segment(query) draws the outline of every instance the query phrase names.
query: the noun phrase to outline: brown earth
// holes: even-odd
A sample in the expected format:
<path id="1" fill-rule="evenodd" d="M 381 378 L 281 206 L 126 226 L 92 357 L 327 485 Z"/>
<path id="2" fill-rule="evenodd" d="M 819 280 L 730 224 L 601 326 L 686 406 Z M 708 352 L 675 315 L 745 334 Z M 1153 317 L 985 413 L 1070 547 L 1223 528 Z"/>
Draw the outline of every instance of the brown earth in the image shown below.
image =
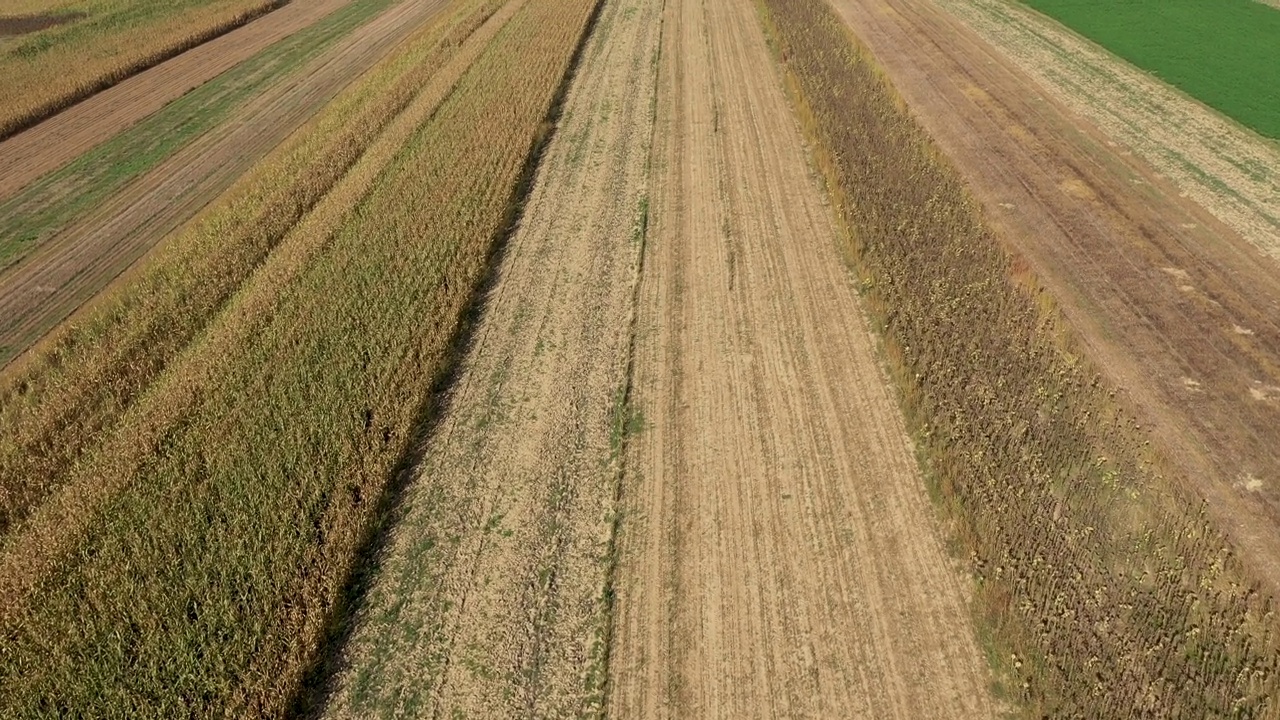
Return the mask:
<path id="1" fill-rule="evenodd" d="M 608 0 L 589 41 L 517 232 L 509 243 L 449 395 L 406 492 L 404 508 L 344 655 L 327 714 L 339 717 L 588 717 L 600 704 L 608 629 L 606 587 L 619 468 L 617 453 L 641 240 L 659 28 L 660 0 Z"/>
<path id="2" fill-rule="evenodd" d="M 1237 544 L 1256 578 L 1280 590 L 1280 543 L 1276 543 L 1280 509 L 1280 274 L 1269 258 L 1134 157 L 1111 151 L 1108 137 L 1039 89 L 1025 74 L 953 16 L 926 0 L 836 0 L 835 7 L 872 51 L 914 113 L 961 170 L 998 232 L 1051 292 L 1082 337 L 1090 355 L 1117 386 L 1196 496 L 1206 498 L 1211 517 Z"/>
<path id="3" fill-rule="evenodd" d="M 669 0 L 665 15 L 652 181 L 655 193 L 639 297 L 633 384 L 635 410 L 644 421 L 627 454 L 609 705 L 614 717 L 855 717 L 882 718 L 991 717 L 996 711 L 970 620 L 965 578 L 945 550 L 942 534 L 854 283 L 841 257 L 833 216 L 815 174 L 806 166 L 803 143 L 750 1 Z"/>
<path id="4" fill-rule="evenodd" d="M 309 118 L 353 79 L 365 72 L 398 43 L 441 11 L 445 0 L 405 0 L 359 28 L 291 75 L 248 102 L 238 113 L 129 184 L 69 227 L 42 243 L 32 254 L 0 273 L 0 347 L 7 347 L 0 359 L 13 358 L 91 298 L 175 228 L 182 224 Z"/>
<path id="5" fill-rule="evenodd" d="M 135 75 L 80 102 L 28 129 L 0 142 L 0 199 L 8 198 L 37 178 L 62 166 L 159 109 L 172 100 L 224 72 L 276 42 L 312 24 L 345 5 L 352 0 L 314 0 L 307 2 L 292 2 L 249 23 Z"/>

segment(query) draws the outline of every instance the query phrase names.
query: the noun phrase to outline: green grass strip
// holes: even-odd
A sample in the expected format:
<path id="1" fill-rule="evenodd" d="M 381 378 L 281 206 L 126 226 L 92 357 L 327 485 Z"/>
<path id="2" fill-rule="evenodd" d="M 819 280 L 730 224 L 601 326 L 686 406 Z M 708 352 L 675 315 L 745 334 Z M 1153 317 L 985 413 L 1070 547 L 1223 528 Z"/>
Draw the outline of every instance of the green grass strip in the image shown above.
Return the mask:
<path id="1" fill-rule="evenodd" d="M 1053 18 L 1134 65 L 1149 72 L 1265 136 L 1280 139 L 1280 11 L 1255 0 L 1130 0 L 1102 3 L 1092 0 L 1026 0 L 1028 5 Z"/>
<path id="2" fill-rule="evenodd" d="M 270 46 L 243 63 L 172 102 L 153 115 L 57 171 L 52 172 L 0 206 L 0 271 L 11 265 L 131 181 L 153 168 L 184 146 L 225 121 L 248 100 L 316 56 L 398 0 L 355 0 L 317 23 Z"/>

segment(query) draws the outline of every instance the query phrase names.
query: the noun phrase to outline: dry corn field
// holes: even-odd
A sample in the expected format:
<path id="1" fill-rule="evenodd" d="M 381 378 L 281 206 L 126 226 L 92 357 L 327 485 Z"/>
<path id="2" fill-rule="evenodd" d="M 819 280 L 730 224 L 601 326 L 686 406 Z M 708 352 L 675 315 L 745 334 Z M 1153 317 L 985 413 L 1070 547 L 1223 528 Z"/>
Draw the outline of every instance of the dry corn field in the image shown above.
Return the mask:
<path id="1" fill-rule="evenodd" d="M 1280 276 L 1265 222 L 1267 174 L 1206 162 L 1179 176 L 1161 159 L 1194 152 L 1204 137 L 1180 137 L 1139 101 L 1102 111 L 1065 79 L 1106 68 L 1120 98 L 1156 97 L 1256 162 L 1275 148 L 1219 115 L 1027 10 L 938 0 L 202 0 L 16 0 L 0 9 L 0 557 L 0 717 L 611 718 L 1280 718 L 1280 335 Z"/>

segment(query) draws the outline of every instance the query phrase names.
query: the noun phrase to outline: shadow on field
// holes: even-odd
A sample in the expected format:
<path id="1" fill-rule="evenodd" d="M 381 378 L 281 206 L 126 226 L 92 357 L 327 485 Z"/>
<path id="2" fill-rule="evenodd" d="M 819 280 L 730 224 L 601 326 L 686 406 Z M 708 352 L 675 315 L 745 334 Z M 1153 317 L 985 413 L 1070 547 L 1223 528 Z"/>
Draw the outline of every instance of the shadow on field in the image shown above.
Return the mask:
<path id="1" fill-rule="evenodd" d="M 63 14 L 48 13 L 16 16 L 0 16 L 0 37 L 24 35 L 76 21 L 87 17 L 86 13 L 77 11 Z"/>
<path id="2" fill-rule="evenodd" d="M 425 457 L 430 441 L 449 406 L 451 389 L 460 377 L 463 359 L 476 343 L 475 332 L 486 312 L 509 241 L 517 231 L 544 154 L 557 129 L 565 101 L 588 40 L 592 36 L 605 0 L 597 0 L 570 59 L 564 76 L 552 96 L 551 102 L 538 134 L 532 141 L 521 171 L 508 199 L 506 220 L 493 238 L 484 269 L 472 292 L 472 297 L 450 342 L 447 369 L 435 379 L 426 400 L 415 412 L 414 430 L 406 451 L 397 464 L 378 503 L 374 518 L 359 544 L 353 569 L 325 624 L 320 646 L 305 672 L 303 683 L 290 704 L 289 716 L 296 718 L 317 718 L 321 716 L 329 698 L 336 689 L 337 678 L 345 668 L 342 659 L 356 627 L 356 619 L 363 607 L 387 550 L 392 531 L 404 516 L 404 499 L 413 478 L 413 471 Z"/>

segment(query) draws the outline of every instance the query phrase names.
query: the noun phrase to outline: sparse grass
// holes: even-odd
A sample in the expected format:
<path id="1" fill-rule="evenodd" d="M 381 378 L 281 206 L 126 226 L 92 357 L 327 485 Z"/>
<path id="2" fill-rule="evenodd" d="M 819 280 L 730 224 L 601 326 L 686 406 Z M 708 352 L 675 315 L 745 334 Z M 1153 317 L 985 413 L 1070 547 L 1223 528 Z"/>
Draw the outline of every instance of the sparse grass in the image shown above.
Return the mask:
<path id="1" fill-rule="evenodd" d="M 16 0 L 4 3 L 1 16 L 74 15 L 76 19 L 34 32 L 0 40 L 0 139 L 146 67 L 233 28 L 275 7 L 275 0 L 62 0 L 54 3 L 38 0 Z"/>
<path id="2" fill-rule="evenodd" d="M 244 102 L 268 86 L 281 80 L 397 0 L 356 0 L 314 24 L 278 42 L 238 66 L 166 105 L 163 109 L 0 204 L 0 271 L 22 258 L 49 237 L 133 179 L 150 170 L 180 148 L 230 117 Z"/>
<path id="3" fill-rule="evenodd" d="M 530 153 L 546 129 L 544 120 L 591 7 L 591 0 L 530 0 L 494 40 L 427 123 L 423 124 L 359 205 L 299 261 L 276 254 L 160 376 L 95 450 L 78 461 L 75 475 L 121 488 L 99 508 L 86 532 L 22 598 L 11 598 L 0 626 L 0 716 L 21 718 L 59 712 L 104 716 L 277 716 L 287 707 L 336 602 L 385 483 L 403 456 L 434 384 L 452 360 L 453 336 L 489 261 L 494 240 L 509 229 Z"/>
<path id="4" fill-rule="evenodd" d="M 1079 351 L 1074 336 L 1027 267 L 991 232 L 955 169 L 939 152 L 854 37 L 822 0 L 761 0 L 765 24 L 786 70 L 787 84 L 849 239 L 848 251 L 876 325 L 913 434 L 977 580 L 976 610 L 997 666 L 998 683 L 1007 672 L 1025 714 L 1036 717 L 1273 717 L 1280 677 L 1280 645 L 1270 597 L 1248 576 L 1197 501 L 1182 494 L 1174 471 L 1153 451 L 1104 380 Z"/>
<path id="5" fill-rule="evenodd" d="M 1151 73 L 1263 135 L 1280 140 L 1280 11 L 1255 0 L 1134 0 L 1103 4 L 1086 0 L 1024 0 L 1031 7 L 1055 19 L 1136 66 Z"/>

